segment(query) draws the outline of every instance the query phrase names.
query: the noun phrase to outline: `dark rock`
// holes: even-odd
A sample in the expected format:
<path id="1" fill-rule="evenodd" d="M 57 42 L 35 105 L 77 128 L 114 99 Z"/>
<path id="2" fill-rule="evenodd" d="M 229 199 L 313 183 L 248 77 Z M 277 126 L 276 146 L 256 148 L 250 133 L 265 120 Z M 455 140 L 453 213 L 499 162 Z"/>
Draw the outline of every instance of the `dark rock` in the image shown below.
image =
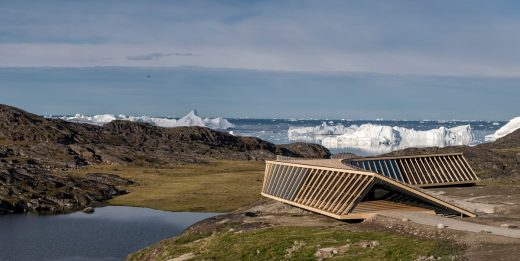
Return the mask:
<path id="1" fill-rule="evenodd" d="M 278 154 L 286 156 L 304 158 L 330 158 L 331 154 L 328 149 L 318 144 L 312 144 L 308 143 L 296 142 L 296 143 L 277 145 L 278 151 L 281 152 L 276 154 Z"/>
<path id="2" fill-rule="evenodd" d="M 127 179 L 114 174 L 100 173 L 88 173 L 83 177 L 86 179 L 95 180 L 107 184 L 119 186 L 124 186 L 131 185 L 135 183 L 133 180 Z"/>
<path id="3" fill-rule="evenodd" d="M 89 214 L 91 214 L 95 212 L 95 209 L 92 207 L 87 207 L 83 209 L 82 212 Z"/>
<path id="4" fill-rule="evenodd" d="M 255 217 L 258 215 L 256 213 L 252 212 L 246 212 L 243 214 L 247 217 Z"/>
<path id="5" fill-rule="evenodd" d="M 4 164 L 0 164 L 0 213 L 3 214 L 28 212 L 47 213 L 57 213 L 73 211 L 91 205 L 96 205 L 117 195 L 126 193 L 126 191 L 119 189 L 114 185 L 94 180 L 71 176 L 60 176 L 52 174 L 32 165 L 23 165 L 7 166 Z"/>
<path id="6" fill-rule="evenodd" d="M 0 147 L 0 158 L 5 158 L 9 156 L 13 156 L 14 155 L 14 151 L 12 149 L 5 147 Z"/>

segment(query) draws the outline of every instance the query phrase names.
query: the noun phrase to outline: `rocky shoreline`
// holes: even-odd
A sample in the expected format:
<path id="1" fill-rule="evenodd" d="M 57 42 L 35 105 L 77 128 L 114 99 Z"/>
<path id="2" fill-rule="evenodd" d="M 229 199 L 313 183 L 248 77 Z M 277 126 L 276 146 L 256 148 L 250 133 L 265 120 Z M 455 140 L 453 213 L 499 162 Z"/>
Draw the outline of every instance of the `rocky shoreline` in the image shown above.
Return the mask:
<path id="1" fill-rule="evenodd" d="M 134 182 L 117 176 L 113 177 L 105 174 L 96 173 L 88 174 L 83 177 L 76 177 L 68 175 L 54 175 L 49 172 L 43 171 L 37 167 L 30 165 L 8 164 L 2 163 L 0 167 L 3 171 L 0 172 L 0 214 L 10 214 L 30 212 L 44 214 L 51 214 L 64 213 L 79 210 L 88 206 L 99 206 L 105 201 L 115 196 L 127 193 L 121 186 L 131 184 Z"/>

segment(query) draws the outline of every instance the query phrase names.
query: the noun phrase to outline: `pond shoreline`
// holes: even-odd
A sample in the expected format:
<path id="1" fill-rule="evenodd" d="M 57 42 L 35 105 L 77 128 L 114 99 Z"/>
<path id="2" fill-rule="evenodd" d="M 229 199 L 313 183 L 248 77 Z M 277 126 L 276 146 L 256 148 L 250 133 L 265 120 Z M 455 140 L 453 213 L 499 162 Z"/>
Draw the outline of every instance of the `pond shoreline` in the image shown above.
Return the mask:
<path id="1" fill-rule="evenodd" d="M 83 261 L 94 260 L 123 260 L 129 254 L 164 239 L 178 235 L 190 226 L 200 221 L 222 213 L 172 212 L 144 208 L 120 206 L 107 206 L 98 208 L 91 214 L 87 214 L 80 211 L 66 214 L 51 215 L 25 214 L 17 214 L 0 216 L 0 242 L 3 242 L 4 250 L 0 252 L 0 260 L 79 260 Z"/>

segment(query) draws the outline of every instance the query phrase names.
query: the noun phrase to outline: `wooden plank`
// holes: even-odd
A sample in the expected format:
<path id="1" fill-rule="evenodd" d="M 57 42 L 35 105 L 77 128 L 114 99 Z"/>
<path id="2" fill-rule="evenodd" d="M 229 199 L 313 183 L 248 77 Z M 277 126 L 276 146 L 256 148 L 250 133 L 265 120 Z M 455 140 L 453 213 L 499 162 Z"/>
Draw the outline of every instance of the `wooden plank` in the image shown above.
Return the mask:
<path id="1" fill-rule="evenodd" d="M 367 169 L 371 172 L 378 172 L 373 170 L 371 165 L 371 161 L 366 161 L 367 164 L 369 169 Z"/>
<path id="2" fill-rule="evenodd" d="M 445 156 L 441 158 L 445 164 L 445 166 L 449 171 L 454 177 L 456 181 L 461 181 L 465 180 L 464 178 L 455 167 L 453 163 L 449 160 L 447 156 Z"/>
<path id="3" fill-rule="evenodd" d="M 294 183 L 287 192 L 287 193 L 284 198 L 287 198 L 291 200 L 294 200 L 295 195 L 301 185 L 305 180 L 308 174 L 308 172 L 312 170 L 313 169 L 305 168 L 301 168 L 301 170 L 294 178 Z M 289 196 L 293 195 L 292 196 L 292 197 Z"/>
<path id="4" fill-rule="evenodd" d="M 397 181 L 398 180 L 404 183 L 404 178 L 405 178 L 401 172 L 400 170 L 399 172 L 399 167 L 397 161 L 398 160 L 388 160 L 390 166 L 390 170 L 394 175 Z M 397 172 L 396 170 L 397 168 Z M 398 175 L 399 173 L 399 177 Z"/>
<path id="5" fill-rule="evenodd" d="M 266 167 L 264 173 L 262 188 L 261 192 L 265 192 L 266 183 L 267 185 L 268 183 L 268 177 L 270 173 L 269 171 L 272 165 L 273 164 L 266 163 Z"/>
<path id="6" fill-rule="evenodd" d="M 335 197 L 332 196 L 338 191 L 345 180 L 345 177 L 349 174 L 345 173 L 338 172 L 337 175 L 333 181 L 334 183 L 332 187 L 330 188 L 328 192 L 322 200 L 322 203 L 317 207 L 321 209 L 325 207 L 330 204 L 331 200 Z"/>
<path id="7" fill-rule="evenodd" d="M 436 158 L 433 158 L 438 166 L 439 166 L 439 169 L 444 176 L 446 177 L 448 183 L 449 182 L 453 182 L 457 180 L 457 179 L 454 178 L 452 174 L 451 176 L 450 173 L 444 167 L 440 158 L 434 157 Z"/>
<path id="8" fill-rule="evenodd" d="M 442 174 L 440 170 L 435 161 L 435 158 L 433 157 L 429 157 L 426 159 L 428 159 L 432 166 L 434 171 L 441 181 L 442 182 L 449 182 L 448 178 Z"/>
<path id="9" fill-rule="evenodd" d="M 288 191 L 290 191 L 295 181 L 295 177 L 300 173 L 303 168 L 294 167 L 293 171 L 288 174 L 287 180 L 282 186 L 282 190 L 279 192 L 280 196 L 281 197 L 287 199 Z"/>
<path id="10" fill-rule="evenodd" d="M 370 190 L 374 184 L 374 177 L 366 177 L 363 184 L 364 184 L 351 200 L 349 198 L 350 203 L 348 205 L 341 213 L 351 212 L 350 211 L 359 201 L 363 199 Z"/>
<path id="11" fill-rule="evenodd" d="M 407 191 L 416 197 L 418 197 L 445 207 L 459 213 L 461 213 L 467 216 L 472 217 L 477 216 L 473 213 L 454 205 L 444 201 L 431 195 L 425 193 L 419 190 L 413 188 L 406 184 L 402 183 L 400 183 L 391 179 L 384 177 L 379 177 L 377 178 L 389 184 L 397 187 Z"/>
<path id="12" fill-rule="evenodd" d="M 423 184 L 426 183 L 430 183 L 428 176 L 425 174 L 424 173 L 423 169 L 420 162 L 421 161 L 416 158 L 412 158 L 410 159 L 417 164 L 413 165 L 413 166 L 419 170 L 421 175 L 423 179 Z"/>
<path id="13" fill-rule="evenodd" d="M 352 175 L 350 182 L 345 186 L 345 188 L 336 200 L 327 210 L 333 213 L 335 213 L 337 209 L 341 206 L 342 202 L 344 202 L 344 199 L 348 197 L 350 192 L 352 189 L 358 182 L 363 176 L 359 175 Z"/>
<path id="14" fill-rule="evenodd" d="M 466 171 L 460 164 L 459 160 L 455 155 L 454 157 L 453 155 L 452 160 L 455 162 L 456 166 L 460 169 L 461 173 L 465 176 L 466 180 L 470 180 L 470 178 L 466 172 Z"/>
<path id="15" fill-rule="evenodd" d="M 337 186 L 341 176 L 345 174 L 338 172 L 337 172 L 333 174 L 334 176 L 333 178 L 325 190 L 325 192 L 323 196 L 319 199 L 319 202 L 321 202 L 318 206 L 314 206 L 321 209 L 327 202 L 328 197 L 330 196 Z"/>
<path id="16" fill-rule="evenodd" d="M 358 174 L 362 175 L 373 176 L 374 174 L 369 172 L 358 170 L 356 170 L 345 165 L 345 168 L 331 167 L 327 167 L 317 166 L 305 164 L 290 163 L 281 161 L 265 161 L 267 162 L 271 162 L 277 164 L 285 165 L 288 166 L 292 166 L 312 168 L 316 168 L 325 170 L 336 171 L 340 171 Z M 301 160 L 301 162 L 307 161 L 305 160 Z"/>
<path id="17" fill-rule="evenodd" d="M 405 166 L 408 171 L 405 171 L 411 175 L 408 176 L 412 177 L 413 181 L 414 181 L 413 185 L 420 183 L 416 181 L 420 178 L 418 176 L 417 178 L 415 177 L 419 174 L 418 173 L 414 173 L 410 167 L 407 161 L 410 159 L 399 159 L 399 160 L 402 164 L 404 168 Z"/>
<path id="18" fill-rule="evenodd" d="M 311 192 L 314 187 L 314 183 L 315 184 L 317 179 L 319 178 L 321 173 L 325 171 L 326 170 L 319 169 L 315 169 L 317 170 L 313 175 L 311 180 L 307 186 L 306 187 L 304 192 L 301 197 L 299 197 L 298 201 L 299 203 L 303 203 L 307 199 Z"/>
<path id="19" fill-rule="evenodd" d="M 382 161 L 385 168 L 390 178 L 391 176 L 392 178 L 392 175 L 390 171 L 386 162 L 386 160 Z M 396 175 L 394 173 L 393 177 L 394 176 L 393 178 L 397 180 L 398 180 Z"/>
<path id="20" fill-rule="evenodd" d="M 267 187 L 267 191 L 270 195 L 272 190 L 272 189 L 275 183 L 275 181 L 278 177 L 278 174 L 280 170 L 280 168 L 284 168 L 283 167 L 282 165 L 273 164 L 275 167 L 271 173 L 271 177 L 272 176 Z"/>
<path id="21" fill-rule="evenodd" d="M 342 181 L 341 183 L 333 194 L 329 200 L 329 202 L 322 208 L 327 210 L 336 203 L 339 199 L 340 195 L 348 188 L 350 183 L 351 183 L 355 176 L 355 174 L 346 173 L 342 173 Z"/>
<path id="22" fill-rule="evenodd" d="M 460 180 L 467 180 L 467 178 L 464 174 L 462 170 L 458 167 L 454 161 L 453 162 L 452 156 L 446 156 L 447 161 L 449 162 L 451 167 L 457 174 L 460 178 Z"/>
<path id="23" fill-rule="evenodd" d="M 371 201 L 362 201 L 358 203 L 354 209 L 349 213 L 358 213 L 362 212 L 371 213 L 376 213 L 380 211 L 389 210 L 394 210 L 398 209 L 402 211 L 430 211 L 430 209 L 399 203 L 386 200 L 375 200 Z"/>
<path id="24" fill-rule="evenodd" d="M 277 185 L 277 186 L 274 192 L 273 191 L 273 195 L 278 196 L 280 197 L 280 193 L 284 188 L 284 184 L 288 178 L 290 174 L 294 171 L 294 168 L 292 167 L 288 167 L 286 171 L 282 174 L 280 181 Z"/>
<path id="25" fill-rule="evenodd" d="M 305 200 L 301 202 L 302 204 L 307 205 L 312 201 L 315 194 L 320 188 L 321 187 L 320 185 L 322 181 L 325 177 L 325 173 L 329 172 L 331 170 L 322 170 L 322 172 L 318 173 L 318 177 L 317 178 L 310 189 L 308 195 L 307 195 Z"/>
<path id="26" fill-rule="evenodd" d="M 348 198 L 344 203 L 338 210 L 336 213 L 344 213 L 348 212 L 353 204 L 356 200 L 364 191 L 368 184 L 370 184 L 371 179 L 368 177 L 363 177 L 362 181 L 356 185 L 354 190 Z"/>
<path id="27" fill-rule="evenodd" d="M 319 199 L 326 193 L 326 189 L 331 183 L 333 176 L 334 178 L 333 174 L 337 172 L 328 172 L 323 180 L 320 185 L 320 189 L 315 192 L 317 192 L 314 197 L 315 199 L 306 205 L 312 206 L 310 207 L 315 207 L 315 205 L 319 203 Z"/>
<path id="28" fill-rule="evenodd" d="M 370 157 L 356 158 L 348 159 L 348 161 L 356 161 L 373 160 L 377 160 L 396 159 L 419 158 L 426 157 L 439 156 L 458 155 L 462 155 L 462 153 L 446 153 L 442 154 L 426 154 L 422 155 L 402 156 L 398 156 L 378 157 Z"/>
<path id="29" fill-rule="evenodd" d="M 287 199 L 295 184 L 298 179 L 298 177 L 302 171 L 306 169 L 307 168 L 300 168 L 296 167 L 296 168 L 290 177 L 285 185 L 285 189 L 281 192 L 282 197 Z"/>
<path id="30" fill-rule="evenodd" d="M 311 206 L 315 203 L 317 199 L 323 192 L 324 187 L 329 179 L 330 179 L 331 175 L 328 175 L 332 172 L 329 170 L 324 173 L 322 178 L 321 179 L 319 183 L 318 181 L 316 188 L 311 195 L 309 199 L 305 204 Z"/>
<path id="31" fill-rule="evenodd" d="M 460 164 L 464 170 L 468 177 L 468 179 L 471 179 L 471 172 L 467 167 L 462 156 L 463 155 L 457 155 L 459 156 L 455 156 Z"/>
<path id="32" fill-rule="evenodd" d="M 289 171 L 291 167 L 292 166 L 284 166 L 282 170 L 278 172 L 278 177 L 274 185 L 273 189 L 271 193 L 273 195 L 277 195 L 276 192 L 278 189 L 284 177 L 285 173 Z"/>
<path id="33" fill-rule="evenodd" d="M 348 205 L 349 201 L 349 199 L 351 199 L 356 191 L 358 190 L 360 185 L 362 185 L 366 177 L 362 176 L 352 185 L 351 185 L 347 192 L 345 194 L 338 206 L 336 206 L 332 212 L 338 214 L 342 213 L 342 211 L 341 210 Z"/>
<path id="34" fill-rule="evenodd" d="M 315 173 L 319 171 L 319 169 L 310 169 L 309 173 L 306 175 L 305 179 L 306 180 L 302 182 L 298 189 L 298 191 L 293 199 L 294 201 L 298 202 L 302 196 L 303 192 L 304 194 L 306 190 L 305 189 L 309 184 L 314 176 Z"/>
<path id="35" fill-rule="evenodd" d="M 302 204 L 292 201 L 276 197 L 277 196 L 268 195 L 270 194 L 261 193 L 261 195 L 278 201 L 291 205 L 314 212 L 328 216 L 333 218 L 340 219 L 341 219 L 341 216 L 325 211 L 307 206 L 307 205 Z"/>
<path id="36" fill-rule="evenodd" d="M 426 159 L 424 158 L 418 158 L 419 160 L 423 162 L 423 164 L 427 167 L 425 167 L 427 170 L 426 174 L 427 173 L 429 177 L 434 177 L 432 178 L 436 181 L 433 182 L 439 183 L 439 180 L 437 179 L 437 175 L 435 175 L 433 170 Z"/>
<path id="37" fill-rule="evenodd" d="M 478 177 L 471 167 L 471 166 L 467 161 L 463 155 L 462 154 L 459 156 L 465 164 L 469 170 L 469 172 L 473 179 L 479 180 L 478 179 Z"/>
<path id="38" fill-rule="evenodd" d="M 417 186 L 421 188 L 434 187 L 444 186 L 457 185 L 471 184 L 475 184 L 478 182 L 474 180 L 466 180 L 464 181 L 447 182 L 443 183 L 436 183 L 422 184 Z"/>

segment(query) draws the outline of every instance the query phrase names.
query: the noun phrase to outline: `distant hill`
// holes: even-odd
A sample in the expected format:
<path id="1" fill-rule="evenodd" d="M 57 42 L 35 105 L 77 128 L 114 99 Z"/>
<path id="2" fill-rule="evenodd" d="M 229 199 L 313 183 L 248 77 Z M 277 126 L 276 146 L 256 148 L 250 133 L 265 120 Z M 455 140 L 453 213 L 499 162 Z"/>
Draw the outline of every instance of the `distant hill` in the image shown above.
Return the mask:
<path id="1" fill-rule="evenodd" d="M 313 144 L 299 143 L 291 145 L 278 145 L 253 137 L 241 137 L 203 127 L 188 127 L 166 128 L 157 127 L 144 123 L 124 121 L 113 121 L 102 126 L 67 122 L 62 120 L 44 118 L 7 105 L 0 105 L 0 140 L 22 142 L 27 154 L 37 160 L 41 160 L 52 166 L 79 166 L 104 162 L 109 163 L 128 163 L 148 165 L 171 165 L 204 161 L 210 159 L 271 159 L 278 155 L 311 158 L 327 158 L 331 153 L 324 146 Z"/>
<path id="2" fill-rule="evenodd" d="M 94 204 L 126 192 L 117 187 L 123 183 L 132 182 L 121 178 L 102 174 L 95 174 L 85 177 L 57 175 L 62 170 L 71 169 L 94 164 L 121 164 L 154 167 L 165 167 L 193 163 L 204 163 L 213 159 L 258 160 L 272 159 L 279 155 L 309 158 L 326 158 L 330 156 L 330 151 L 321 145 L 301 143 L 278 145 L 253 137 L 241 137 L 203 127 L 188 127 L 162 128 L 143 123 L 116 120 L 101 126 L 68 122 L 57 119 L 49 119 L 6 105 L 0 105 L 0 213 L 14 213 L 27 211 L 40 212 L 62 212 Z"/>

